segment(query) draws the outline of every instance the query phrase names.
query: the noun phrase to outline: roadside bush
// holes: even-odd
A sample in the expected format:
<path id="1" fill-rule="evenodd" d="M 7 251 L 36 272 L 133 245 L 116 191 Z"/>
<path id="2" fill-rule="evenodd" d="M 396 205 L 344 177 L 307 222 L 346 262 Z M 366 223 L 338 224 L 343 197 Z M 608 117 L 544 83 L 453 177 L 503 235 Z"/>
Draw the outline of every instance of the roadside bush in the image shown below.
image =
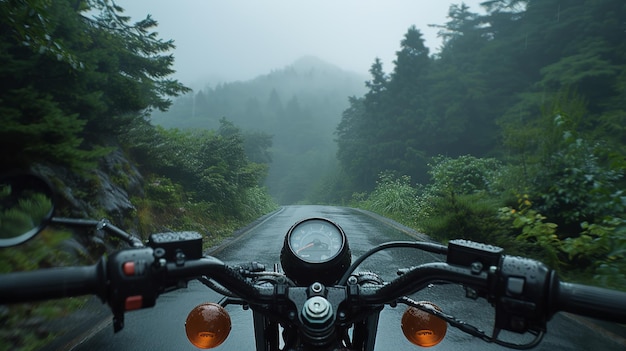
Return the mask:
<path id="1" fill-rule="evenodd" d="M 375 190 L 370 194 L 365 203 L 366 209 L 376 212 L 394 219 L 405 224 L 415 223 L 416 211 L 415 213 L 417 189 L 410 185 L 411 180 L 409 176 L 396 177 L 392 172 L 382 172 L 379 176 Z"/>
<path id="2" fill-rule="evenodd" d="M 548 217 L 531 208 L 532 204 L 527 195 L 522 195 L 519 200 L 518 208 L 504 207 L 499 210 L 499 218 L 510 225 L 515 231 L 515 237 L 525 249 L 522 253 L 538 259 L 557 270 L 561 268 L 569 272 L 583 273 L 583 276 L 592 276 L 595 283 L 604 286 L 622 289 L 626 288 L 626 224 L 624 220 L 619 218 L 607 218 L 600 224 L 591 224 L 584 221 L 580 226 L 581 231 L 574 235 L 561 239 L 565 236 L 559 233 L 559 225 L 548 221 Z"/>
<path id="3" fill-rule="evenodd" d="M 429 164 L 431 179 L 429 184 L 421 188 L 416 203 L 416 213 L 419 229 L 440 240 L 460 238 L 507 247 L 515 246 L 509 231 L 503 229 L 496 216 L 496 209 L 502 205 L 496 188 L 500 186 L 503 167 L 499 161 L 491 158 L 481 159 L 468 155 L 452 158 L 441 156 L 434 157 Z"/>
<path id="4" fill-rule="evenodd" d="M 574 139 L 571 133 L 565 132 L 563 136 L 565 145 L 562 149 L 550 156 L 548 160 L 544 161 L 544 167 L 538 171 L 532 183 L 535 195 L 539 201 L 537 205 L 538 210 L 562 226 L 572 230 L 578 229 L 580 223 L 601 221 L 605 216 L 617 213 L 623 213 L 626 208 L 626 196 L 623 190 L 619 189 L 618 182 L 622 177 L 622 171 L 603 165 L 598 155 L 601 151 L 598 145 L 591 145 L 583 139 Z"/>
<path id="5" fill-rule="evenodd" d="M 244 196 L 244 206 L 245 208 L 244 213 L 247 218 L 245 219 L 254 219 L 277 209 L 278 205 L 274 201 L 268 191 L 265 187 L 256 186 L 246 189 Z"/>
<path id="6" fill-rule="evenodd" d="M 485 192 L 492 193 L 497 180 L 500 175 L 502 164 L 497 160 L 493 158 L 478 158 L 468 155 L 461 156 L 457 158 L 450 158 L 441 155 L 433 158 L 429 164 L 430 169 L 428 172 L 431 177 L 431 182 L 429 186 L 440 192 L 453 192 L 457 194 L 471 194 L 479 192 Z"/>
<path id="7" fill-rule="evenodd" d="M 588 270 L 593 276 L 595 282 L 604 286 L 626 290 L 626 220 L 619 218 L 607 218 L 600 224 L 591 224 L 584 221 L 581 225 L 582 231 L 578 237 L 563 240 L 562 250 L 567 254 L 572 264 L 576 267 L 588 267 L 583 269 Z"/>
<path id="8" fill-rule="evenodd" d="M 368 209 L 399 221 L 441 241 L 460 238 L 497 245 L 506 249 L 508 254 L 519 254 L 537 259 L 560 271 L 570 279 L 595 284 L 621 289 L 626 289 L 626 220 L 622 218 L 626 210 L 626 196 L 619 186 L 623 172 L 622 166 L 609 165 L 602 156 L 606 151 L 564 131 L 561 147 L 552 144 L 553 154 L 532 164 L 518 165 L 503 165 L 495 159 L 478 159 L 471 156 L 464 156 L 454 159 L 440 156 L 433 159 L 430 165 L 431 183 L 412 187 L 409 176 L 397 176 L 390 172 L 382 172 L 376 188 L 371 194 L 360 193 L 353 196 L 353 201 Z"/>
<path id="9" fill-rule="evenodd" d="M 425 233 L 439 240 L 444 241 L 452 239 L 465 239 L 499 246 L 508 249 L 513 249 L 517 246 L 510 232 L 498 219 L 496 214 L 497 202 L 492 198 L 483 193 L 457 195 L 453 193 L 446 193 L 434 198 L 431 204 L 429 216 L 422 219 L 419 226 Z"/>
<path id="10" fill-rule="evenodd" d="M 557 224 L 545 221 L 547 218 L 537 211 L 531 208 L 532 204 L 527 195 L 521 195 L 518 200 L 518 204 L 517 208 L 507 207 L 503 207 L 498 210 L 498 218 L 508 224 L 513 231 L 514 238 L 522 244 L 530 245 L 531 251 L 526 253 L 540 260 L 552 268 L 558 269 L 561 263 L 559 257 L 561 250 L 561 242 L 556 234 Z"/>
<path id="11" fill-rule="evenodd" d="M 431 177 L 431 182 L 427 185 L 420 188 L 418 199 L 416 205 L 417 218 L 420 223 L 429 219 L 437 213 L 444 212 L 436 208 L 440 204 L 438 200 L 440 197 L 476 194 L 482 193 L 486 196 L 495 192 L 495 188 L 501 184 L 502 171 L 503 167 L 500 162 L 494 159 L 481 159 L 468 155 L 456 158 L 452 158 L 441 156 L 434 157 L 429 164 L 430 169 L 428 172 Z"/>
<path id="12" fill-rule="evenodd" d="M 603 263 L 598 266 L 595 271 L 595 274 L 593 278 L 595 283 L 599 285 L 615 289 L 626 291 L 626 262 L 624 262 L 623 256 L 620 262 L 613 262 Z"/>
<path id="13" fill-rule="evenodd" d="M 159 209 L 165 209 L 169 207 L 174 206 L 183 202 L 183 189 L 181 185 L 174 183 L 171 179 L 164 177 L 153 177 L 144 185 L 144 190 L 148 199 L 149 199 L 152 206 Z"/>
<path id="14" fill-rule="evenodd" d="M 607 286 L 624 288 L 626 280 L 626 233 L 623 216 L 626 211 L 626 195 L 623 190 L 624 158 L 600 142 L 593 142 L 577 131 L 574 116 L 558 112 L 544 117 L 545 131 L 542 135 L 537 159 L 527 165 L 527 201 L 532 202 L 533 209 L 519 207 L 513 222 L 522 233 L 520 239 L 537 244 L 544 251 L 542 259 L 556 264 L 558 255 L 559 262 L 566 271 L 577 272 L 579 276 L 593 276 L 595 282 Z M 532 219 L 541 216 L 542 222 Z M 547 228 L 549 223 L 555 228 Z M 545 235 L 539 235 L 542 229 Z"/>

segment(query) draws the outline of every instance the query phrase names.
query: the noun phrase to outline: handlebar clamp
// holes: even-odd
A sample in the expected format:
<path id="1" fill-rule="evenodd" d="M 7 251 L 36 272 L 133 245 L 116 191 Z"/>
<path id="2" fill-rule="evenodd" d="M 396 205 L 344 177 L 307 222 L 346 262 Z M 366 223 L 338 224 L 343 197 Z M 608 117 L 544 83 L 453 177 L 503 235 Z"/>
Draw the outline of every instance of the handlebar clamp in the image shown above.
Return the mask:
<path id="1" fill-rule="evenodd" d="M 502 255 L 503 250 L 499 247 L 477 243 L 465 240 L 450 240 L 448 247 L 447 263 L 452 265 L 463 266 L 471 269 L 472 275 L 488 270 L 489 278 L 487 298 L 495 307 L 496 311 L 495 330 L 507 330 L 520 333 L 530 331 L 545 331 L 548 318 L 551 314 L 547 305 L 549 291 L 556 277 L 551 270 L 539 261 L 521 257 Z"/>
<path id="2" fill-rule="evenodd" d="M 553 271 L 539 261 L 517 256 L 503 256 L 497 274 L 497 280 L 495 290 L 495 301 L 491 302 L 495 304 L 496 313 L 495 324 L 495 330 L 507 330 L 520 333 L 530 331 L 546 331 L 546 325 L 550 315 L 548 303 L 549 290 L 553 281 L 556 277 Z"/>
<path id="3" fill-rule="evenodd" d="M 154 263 L 155 259 L 151 248 L 136 248 L 117 252 L 110 256 L 107 262 L 110 284 L 110 290 L 108 293 L 108 302 L 114 315 L 114 331 L 116 332 L 122 329 L 124 325 L 124 311 L 153 307 L 159 294 L 162 289 L 157 278 L 160 269 Z"/>

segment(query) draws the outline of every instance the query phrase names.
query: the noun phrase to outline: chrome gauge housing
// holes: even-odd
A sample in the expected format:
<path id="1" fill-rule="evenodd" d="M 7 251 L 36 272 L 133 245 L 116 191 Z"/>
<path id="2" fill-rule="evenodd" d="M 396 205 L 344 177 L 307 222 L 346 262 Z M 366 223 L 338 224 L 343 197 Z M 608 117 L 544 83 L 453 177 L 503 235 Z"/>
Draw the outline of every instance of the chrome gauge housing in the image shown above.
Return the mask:
<path id="1" fill-rule="evenodd" d="M 290 228 L 285 237 L 280 259 L 282 267 L 288 277 L 300 285 L 309 285 L 316 281 L 326 285 L 332 285 L 342 276 L 351 263 L 351 256 L 346 236 L 342 229 L 332 221 L 322 218 L 309 218 L 296 223 Z"/>

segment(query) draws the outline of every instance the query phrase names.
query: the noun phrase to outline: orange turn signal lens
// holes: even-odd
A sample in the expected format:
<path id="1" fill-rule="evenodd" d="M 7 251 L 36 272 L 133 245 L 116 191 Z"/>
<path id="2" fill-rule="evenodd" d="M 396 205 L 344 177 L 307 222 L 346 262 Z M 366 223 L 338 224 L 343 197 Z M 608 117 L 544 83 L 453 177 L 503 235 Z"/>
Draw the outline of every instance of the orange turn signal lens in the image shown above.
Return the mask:
<path id="1" fill-rule="evenodd" d="M 229 314 L 221 305 L 214 303 L 207 303 L 196 306 L 188 315 L 185 325 L 186 333 L 189 340 L 192 344 L 199 348 L 206 349 L 217 347 L 225 341 L 229 334 L 231 329 L 231 320 Z"/>
<path id="2" fill-rule="evenodd" d="M 440 318 L 428 313 L 414 307 L 409 307 L 403 315 L 401 322 L 402 331 L 407 339 L 414 344 L 423 347 L 430 347 L 436 345 L 442 341 L 445 336 L 447 329 L 447 323 Z M 432 303 L 428 302 L 420 302 L 423 304 L 429 305 L 438 310 L 441 311 L 439 307 Z"/>

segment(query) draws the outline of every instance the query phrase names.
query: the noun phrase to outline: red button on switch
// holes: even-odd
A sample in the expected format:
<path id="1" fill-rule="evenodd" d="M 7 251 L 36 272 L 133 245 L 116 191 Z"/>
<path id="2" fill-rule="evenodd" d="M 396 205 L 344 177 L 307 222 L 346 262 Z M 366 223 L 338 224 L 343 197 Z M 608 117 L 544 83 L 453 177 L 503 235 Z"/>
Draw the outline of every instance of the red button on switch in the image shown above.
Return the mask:
<path id="1" fill-rule="evenodd" d="M 125 262 L 122 267 L 123 271 L 123 273 L 127 276 L 134 276 L 135 274 L 135 262 L 131 261 L 127 262 Z"/>
<path id="2" fill-rule="evenodd" d="M 130 296 L 126 298 L 125 303 L 125 310 L 127 311 L 134 310 L 142 308 L 142 304 L 143 304 L 141 295 L 136 295 L 134 296 Z"/>

